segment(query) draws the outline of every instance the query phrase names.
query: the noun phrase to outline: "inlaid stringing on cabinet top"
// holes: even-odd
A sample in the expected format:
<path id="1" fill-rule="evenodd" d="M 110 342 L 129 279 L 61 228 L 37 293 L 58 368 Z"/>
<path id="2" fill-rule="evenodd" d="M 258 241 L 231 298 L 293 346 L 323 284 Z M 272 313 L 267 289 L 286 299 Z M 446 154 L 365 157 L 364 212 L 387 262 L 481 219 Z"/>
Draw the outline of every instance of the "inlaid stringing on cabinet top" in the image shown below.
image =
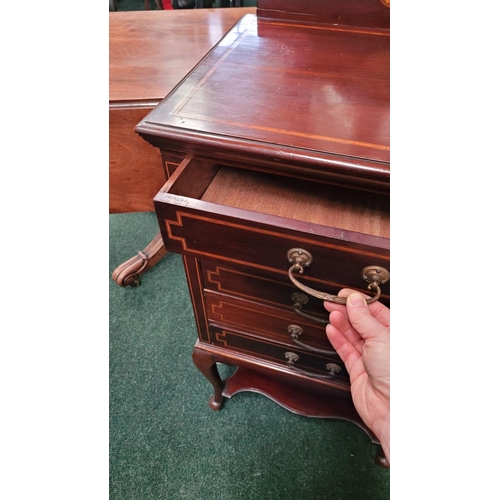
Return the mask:
<path id="1" fill-rule="evenodd" d="M 380 237 L 389 238 L 390 234 L 389 197 L 369 192 L 347 189 L 328 184 L 324 184 L 268 174 L 222 166 L 201 199 L 222 205 L 259 212 L 362 233 Z"/>

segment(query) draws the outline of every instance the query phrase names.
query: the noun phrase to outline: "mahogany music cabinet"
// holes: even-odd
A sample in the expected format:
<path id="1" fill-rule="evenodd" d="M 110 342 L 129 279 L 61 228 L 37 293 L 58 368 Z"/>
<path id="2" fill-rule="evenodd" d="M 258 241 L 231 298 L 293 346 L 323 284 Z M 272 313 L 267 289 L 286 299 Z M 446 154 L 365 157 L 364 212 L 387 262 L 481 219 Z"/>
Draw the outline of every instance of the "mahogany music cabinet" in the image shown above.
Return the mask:
<path id="1" fill-rule="evenodd" d="M 245 15 L 152 112 L 137 125 L 136 131 L 166 157 L 181 158 L 180 164 L 170 170 L 168 181 L 153 200 L 166 250 L 182 254 L 199 334 L 193 353 L 194 363 L 214 387 L 210 407 L 220 409 L 224 399 L 246 389 L 264 394 L 291 411 L 311 417 L 347 419 L 361 427 L 378 444 L 377 438 L 364 424 L 353 407 L 346 368 L 329 343 L 324 330 L 327 318 L 323 303 L 344 287 L 358 289 L 389 305 L 389 0 L 259 0 L 256 14 Z M 225 382 L 218 374 L 217 362 L 239 367 Z M 385 465 L 381 449 L 376 460 Z"/>

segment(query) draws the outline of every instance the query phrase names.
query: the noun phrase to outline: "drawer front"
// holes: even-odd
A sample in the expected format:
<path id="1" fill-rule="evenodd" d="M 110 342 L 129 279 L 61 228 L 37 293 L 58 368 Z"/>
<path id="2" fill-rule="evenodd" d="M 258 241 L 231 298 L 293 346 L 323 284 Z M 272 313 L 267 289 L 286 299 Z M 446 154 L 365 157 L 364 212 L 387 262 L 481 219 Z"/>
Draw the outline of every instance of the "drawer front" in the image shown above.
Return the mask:
<path id="1" fill-rule="evenodd" d="M 316 283 L 315 289 L 327 286 L 337 289 L 345 287 L 367 290 L 367 284 L 360 274 L 366 266 L 379 266 L 389 269 L 389 239 L 385 238 L 273 215 L 236 208 L 199 199 L 206 188 L 203 183 L 209 184 L 211 178 L 216 175 L 216 168 L 204 170 L 205 179 L 200 179 L 200 171 L 188 169 L 188 165 L 181 164 L 165 187 L 155 198 L 154 203 L 166 250 L 205 260 L 247 267 L 263 272 L 276 272 L 286 279 L 291 265 L 287 255 L 291 248 L 303 248 L 312 255 L 313 261 L 303 274 Z M 382 298 L 387 300 L 389 296 L 389 282 L 382 287 Z"/>
<path id="2" fill-rule="evenodd" d="M 299 350 L 280 345 L 270 341 L 266 341 L 236 330 L 226 328 L 219 325 L 212 324 L 210 327 L 211 343 L 218 346 L 247 355 L 278 364 L 289 369 L 291 373 L 296 373 L 307 376 L 312 379 L 316 378 L 326 381 L 330 381 L 350 387 L 349 376 L 342 362 L 318 355 L 303 352 Z M 327 367 L 333 363 L 338 371 L 333 376 Z M 292 359 L 293 366 L 287 364 Z"/>
<path id="3" fill-rule="evenodd" d="M 315 349 L 322 349 L 330 353 L 332 359 L 340 359 L 327 339 L 324 326 L 311 324 L 297 317 L 294 312 L 287 311 L 261 304 L 214 293 L 206 293 L 206 307 L 207 317 L 209 322 L 231 326 L 248 332 L 257 337 L 279 343 L 292 348 L 300 349 L 305 352 Z M 296 344 L 294 337 L 301 343 Z"/>
<path id="4" fill-rule="evenodd" d="M 298 290 L 296 286 L 290 282 L 289 276 L 274 272 L 235 266 L 231 266 L 203 260 L 201 264 L 204 288 L 208 290 L 262 303 L 290 311 L 293 310 L 294 305 L 301 311 L 322 321 L 326 321 L 328 316 L 321 299 L 309 296 Z M 320 288 L 328 293 L 335 294 L 339 291 L 339 287 L 332 287 L 330 283 L 301 277 L 301 281 L 311 287 Z M 304 320 L 304 316 L 296 314 L 296 318 Z M 313 319 L 312 324 L 316 324 Z"/>

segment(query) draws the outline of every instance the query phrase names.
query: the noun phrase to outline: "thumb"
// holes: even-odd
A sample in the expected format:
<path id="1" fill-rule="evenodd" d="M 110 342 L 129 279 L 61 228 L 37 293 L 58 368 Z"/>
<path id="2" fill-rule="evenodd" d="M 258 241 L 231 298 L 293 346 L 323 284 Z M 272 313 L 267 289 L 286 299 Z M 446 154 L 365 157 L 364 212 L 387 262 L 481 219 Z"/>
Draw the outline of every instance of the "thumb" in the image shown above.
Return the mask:
<path id="1" fill-rule="evenodd" d="M 365 299 L 362 294 L 356 292 L 348 296 L 346 306 L 348 318 L 354 328 L 365 341 L 370 338 L 374 338 L 386 332 L 386 328 L 377 320 L 371 314 Z"/>

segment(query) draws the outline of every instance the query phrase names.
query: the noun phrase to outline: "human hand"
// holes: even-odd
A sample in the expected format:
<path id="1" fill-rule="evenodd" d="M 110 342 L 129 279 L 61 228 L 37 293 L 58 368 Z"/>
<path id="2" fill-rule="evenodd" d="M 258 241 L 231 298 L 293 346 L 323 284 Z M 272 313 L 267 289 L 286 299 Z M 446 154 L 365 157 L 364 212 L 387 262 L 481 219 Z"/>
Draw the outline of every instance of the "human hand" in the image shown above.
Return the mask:
<path id="1" fill-rule="evenodd" d="M 339 292 L 339 297 L 348 297 L 346 306 L 324 301 L 324 307 L 329 313 L 330 324 L 325 327 L 328 339 L 343 361 L 350 376 L 352 398 L 357 411 L 364 422 L 375 434 L 379 439 L 387 459 L 390 460 L 390 333 L 390 310 L 378 301 L 367 306 L 364 295 L 349 289 L 344 289 Z"/>

